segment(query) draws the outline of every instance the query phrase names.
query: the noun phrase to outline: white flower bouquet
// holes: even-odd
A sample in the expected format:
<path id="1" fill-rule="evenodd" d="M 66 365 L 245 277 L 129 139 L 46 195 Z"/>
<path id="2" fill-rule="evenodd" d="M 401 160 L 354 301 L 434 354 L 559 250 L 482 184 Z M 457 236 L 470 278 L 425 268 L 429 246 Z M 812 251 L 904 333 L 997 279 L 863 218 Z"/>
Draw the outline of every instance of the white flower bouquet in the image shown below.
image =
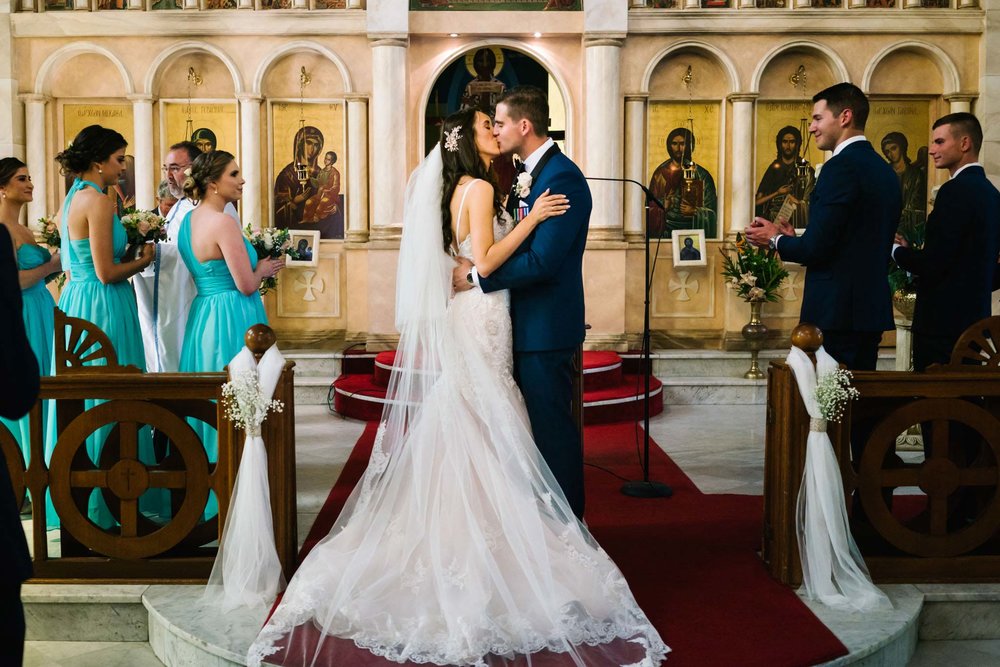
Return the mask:
<path id="1" fill-rule="evenodd" d="M 223 402 L 226 412 L 226 416 L 240 429 L 255 437 L 260 435 L 260 427 L 269 412 L 283 412 L 283 406 L 282 402 L 265 397 L 260 385 L 257 372 L 253 370 L 244 370 L 236 373 L 231 380 L 222 386 Z"/>
<path id="2" fill-rule="evenodd" d="M 280 228 L 252 229 L 249 224 L 244 228 L 244 233 L 256 252 L 258 261 L 265 258 L 277 258 L 288 256 L 294 259 L 298 259 L 298 253 L 291 247 L 290 234 L 288 228 Z M 269 277 L 262 281 L 259 292 L 263 295 L 277 286 L 277 277 Z"/>
<path id="3" fill-rule="evenodd" d="M 839 368 L 831 372 L 818 375 L 815 393 L 823 420 L 830 422 L 839 422 L 843 416 L 844 410 L 848 402 L 857 399 L 861 393 L 855 388 L 851 386 L 852 375 L 850 371 Z"/>

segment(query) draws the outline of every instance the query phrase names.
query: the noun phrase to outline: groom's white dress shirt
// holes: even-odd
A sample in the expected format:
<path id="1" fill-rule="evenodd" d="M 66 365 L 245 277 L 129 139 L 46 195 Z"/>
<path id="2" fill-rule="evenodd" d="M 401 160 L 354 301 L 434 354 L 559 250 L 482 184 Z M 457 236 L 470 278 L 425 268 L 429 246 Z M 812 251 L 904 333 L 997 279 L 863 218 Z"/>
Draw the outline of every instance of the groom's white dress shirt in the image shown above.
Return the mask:
<path id="1" fill-rule="evenodd" d="M 167 240 L 156 245 L 156 260 L 141 273 L 134 276 L 133 285 L 135 290 L 144 345 L 147 372 L 178 372 L 188 313 L 196 293 L 196 288 L 192 277 L 180 255 L 177 244 L 177 238 L 182 220 L 196 205 L 190 199 L 185 198 L 177 201 L 166 216 Z M 239 223 L 238 214 L 233 204 L 227 204 L 225 211 Z"/>

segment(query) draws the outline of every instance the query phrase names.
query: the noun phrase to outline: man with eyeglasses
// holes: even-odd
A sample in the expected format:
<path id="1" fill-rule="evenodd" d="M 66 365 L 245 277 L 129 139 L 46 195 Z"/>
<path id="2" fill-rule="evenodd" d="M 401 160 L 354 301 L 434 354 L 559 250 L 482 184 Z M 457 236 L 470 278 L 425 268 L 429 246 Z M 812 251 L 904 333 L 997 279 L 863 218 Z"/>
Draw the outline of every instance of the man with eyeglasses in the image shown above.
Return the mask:
<path id="1" fill-rule="evenodd" d="M 156 259 L 147 269 L 133 278 L 145 348 L 146 367 L 149 372 L 177 372 L 189 308 L 196 294 L 194 282 L 179 254 L 176 242 L 181 223 L 197 203 L 184 196 L 183 185 L 191 164 L 202 152 L 193 142 L 185 141 L 170 146 L 162 168 L 170 193 L 178 200 L 166 215 L 167 241 L 156 245 Z M 230 203 L 225 210 L 239 223 L 239 215 Z"/>

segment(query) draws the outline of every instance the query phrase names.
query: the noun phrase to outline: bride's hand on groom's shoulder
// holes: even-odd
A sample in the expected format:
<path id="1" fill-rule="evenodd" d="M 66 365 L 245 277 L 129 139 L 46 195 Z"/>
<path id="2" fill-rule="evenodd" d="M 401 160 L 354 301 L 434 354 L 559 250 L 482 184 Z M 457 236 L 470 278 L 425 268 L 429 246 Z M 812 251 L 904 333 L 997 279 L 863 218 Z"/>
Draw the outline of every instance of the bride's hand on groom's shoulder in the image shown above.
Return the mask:
<path id="1" fill-rule="evenodd" d="M 550 194 L 550 190 L 546 189 L 536 200 L 531 211 L 536 225 L 552 217 L 561 216 L 568 210 L 570 206 L 568 198 L 564 195 L 560 194 Z"/>
<path id="2" fill-rule="evenodd" d="M 474 285 L 468 281 L 468 277 L 473 267 L 472 262 L 463 257 L 456 257 L 457 264 L 453 271 L 453 282 L 452 280 L 453 289 L 456 293 L 471 289 Z"/>

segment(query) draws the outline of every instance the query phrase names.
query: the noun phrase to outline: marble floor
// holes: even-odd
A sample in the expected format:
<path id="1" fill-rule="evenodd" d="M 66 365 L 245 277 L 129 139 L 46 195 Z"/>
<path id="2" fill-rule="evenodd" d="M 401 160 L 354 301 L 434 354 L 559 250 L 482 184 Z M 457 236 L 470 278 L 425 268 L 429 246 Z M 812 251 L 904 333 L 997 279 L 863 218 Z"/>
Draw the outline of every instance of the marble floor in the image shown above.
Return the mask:
<path id="1" fill-rule="evenodd" d="M 652 419 L 650 433 L 655 440 L 705 493 L 762 494 L 765 410 L 763 405 L 668 406 L 662 414 Z M 324 406 L 302 406 L 296 408 L 297 468 L 300 543 L 304 540 L 332 485 L 364 427 L 363 423 L 331 415 Z M 70 665 L 74 667 L 123 666 L 147 667 L 159 664 L 146 642 L 107 643 L 38 641 L 27 643 L 25 663 L 29 667 Z M 1000 665 L 1000 641 L 925 641 L 918 644 L 917 652 L 910 664 L 919 667 Z"/>

